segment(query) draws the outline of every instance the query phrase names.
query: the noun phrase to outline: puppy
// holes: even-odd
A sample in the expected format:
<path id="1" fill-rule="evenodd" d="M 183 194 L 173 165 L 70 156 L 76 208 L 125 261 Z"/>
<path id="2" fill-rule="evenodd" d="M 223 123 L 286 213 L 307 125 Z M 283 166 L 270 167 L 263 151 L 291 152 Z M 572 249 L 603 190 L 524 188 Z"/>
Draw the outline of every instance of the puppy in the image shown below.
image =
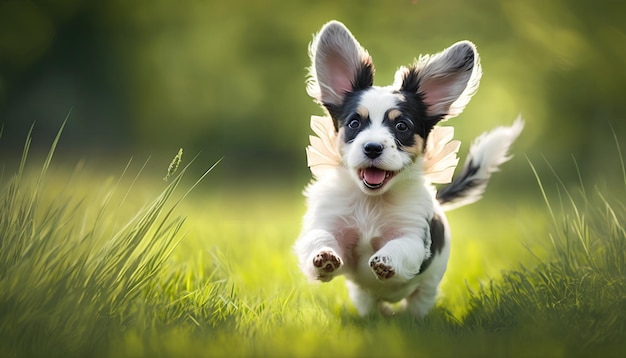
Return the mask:
<path id="1" fill-rule="evenodd" d="M 336 163 L 315 178 L 305 191 L 308 209 L 304 217 L 302 231 L 294 246 L 301 270 L 311 279 L 327 282 L 340 275 L 346 276 L 349 294 L 360 315 L 367 315 L 378 309 L 386 310 L 386 303 L 404 301 L 404 306 L 414 317 L 421 318 L 434 306 L 439 284 L 446 270 L 450 249 L 450 232 L 443 210 L 474 202 L 481 197 L 493 172 L 508 159 L 507 150 L 523 129 L 523 122 L 519 117 L 512 127 L 501 127 L 478 138 L 473 144 L 461 173 L 447 186 L 437 193 L 428 177 L 432 163 L 426 166 L 431 135 L 438 122 L 460 114 L 478 87 L 481 71 L 478 54 L 474 45 L 467 41 L 458 42 L 440 53 L 430 56 L 422 56 L 409 67 L 402 67 L 396 72 L 394 84 L 384 87 L 374 86 L 374 66 L 371 57 L 341 22 L 331 21 L 322 27 L 311 43 L 309 51 L 312 62 L 307 91 L 326 111 L 329 117 L 328 133 L 322 139 L 336 154 Z"/>

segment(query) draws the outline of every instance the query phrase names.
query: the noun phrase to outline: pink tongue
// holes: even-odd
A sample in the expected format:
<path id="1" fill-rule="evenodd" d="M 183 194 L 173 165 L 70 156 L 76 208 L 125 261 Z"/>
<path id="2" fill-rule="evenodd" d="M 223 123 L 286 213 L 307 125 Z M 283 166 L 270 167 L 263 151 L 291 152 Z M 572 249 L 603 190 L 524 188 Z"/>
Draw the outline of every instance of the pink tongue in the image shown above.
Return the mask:
<path id="1" fill-rule="evenodd" d="M 363 173 L 364 179 L 367 183 L 373 185 L 377 185 L 381 184 L 384 180 L 386 175 L 386 171 L 377 168 L 372 167 L 364 169 Z"/>

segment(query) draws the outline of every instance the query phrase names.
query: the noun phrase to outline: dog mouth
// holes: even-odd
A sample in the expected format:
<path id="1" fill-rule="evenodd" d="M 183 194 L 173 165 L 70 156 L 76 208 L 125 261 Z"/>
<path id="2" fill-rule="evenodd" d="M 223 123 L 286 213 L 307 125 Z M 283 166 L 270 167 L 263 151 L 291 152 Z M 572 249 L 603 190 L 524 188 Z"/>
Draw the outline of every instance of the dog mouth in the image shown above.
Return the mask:
<path id="1" fill-rule="evenodd" d="M 397 174 L 397 172 L 391 171 L 386 170 L 374 167 L 367 167 L 359 170 L 358 174 L 359 178 L 367 188 L 374 190 L 382 188 L 383 186 Z"/>

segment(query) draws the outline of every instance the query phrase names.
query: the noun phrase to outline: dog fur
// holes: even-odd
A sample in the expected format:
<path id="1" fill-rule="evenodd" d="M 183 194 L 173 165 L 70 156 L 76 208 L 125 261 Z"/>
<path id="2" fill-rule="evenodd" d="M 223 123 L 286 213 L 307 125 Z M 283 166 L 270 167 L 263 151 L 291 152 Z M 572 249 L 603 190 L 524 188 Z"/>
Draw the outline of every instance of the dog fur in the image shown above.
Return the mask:
<path id="1" fill-rule="evenodd" d="M 519 118 L 512 127 L 502 127 L 481 136 L 473 143 L 462 171 L 449 185 L 438 192 L 425 178 L 423 159 L 429 134 L 438 122 L 459 115 L 478 88 L 481 72 L 479 57 L 474 45 L 468 41 L 461 41 L 435 55 L 421 56 L 410 67 L 399 67 L 392 85 L 383 87 L 374 86 L 374 66 L 371 57 L 342 23 L 331 20 L 315 35 L 309 49 L 312 64 L 306 90 L 327 112 L 333 121 L 341 163 L 324 175 L 315 179 L 305 190 L 308 209 L 304 217 L 302 231 L 294 246 L 302 272 L 312 280 L 327 282 L 341 274 L 346 277 L 350 297 L 361 316 L 386 308 L 385 303 L 403 302 L 407 311 L 419 319 L 427 314 L 435 304 L 439 284 L 446 270 L 450 249 L 450 232 L 444 210 L 474 202 L 481 197 L 493 172 L 498 170 L 498 166 L 509 159 L 508 150 L 523 128 L 523 121 Z"/>

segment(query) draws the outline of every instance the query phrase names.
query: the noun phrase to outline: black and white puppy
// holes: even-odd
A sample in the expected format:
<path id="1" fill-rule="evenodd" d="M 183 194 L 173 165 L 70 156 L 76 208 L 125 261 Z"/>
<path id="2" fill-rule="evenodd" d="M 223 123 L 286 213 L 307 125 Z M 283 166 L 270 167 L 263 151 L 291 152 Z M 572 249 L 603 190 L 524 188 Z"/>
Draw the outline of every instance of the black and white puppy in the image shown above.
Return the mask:
<path id="1" fill-rule="evenodd" d="M 448 186 L 437 192 L 424 176 L 423 156 L 430 132 L 438 122 L 459 114 L 477 89 L 481 75 L 479 59 L 475 46 L 467 41 L 458 42 L 442 52 L 431 56 L 420 56 L 413 65 L 398 69 L 393 85 L 384 87 L 374 86 L 374 68 L 371 57 L 342 23 L 331 20 L 314 38 L 309 49 L 312 62 L 307 90 L 310 95 L 326 109 L 334 124 L 341 161 L 331 172 L 313 181 L 305 191 L 309 208 L 304 217 L 302 232 L 295 245 L 301 269 L 311 279 L 326 282 L 341 274 L 346 276 L 350 296 L 360 314 L 366 315 L 387 303 L 405 301 L 406 309 L 416 317 L 424 317 L 434 305 L 439 284 L 446 270 L 450 249 L 450 233 L 443 209 L 475 202 L 482 196 L 492 172 L 506 160 L 509 147 L 523 129 L 523 122 L 519 118 L 512 127 L 501 127 L 478 138 L 472 146 L 462 172 Z"/>

